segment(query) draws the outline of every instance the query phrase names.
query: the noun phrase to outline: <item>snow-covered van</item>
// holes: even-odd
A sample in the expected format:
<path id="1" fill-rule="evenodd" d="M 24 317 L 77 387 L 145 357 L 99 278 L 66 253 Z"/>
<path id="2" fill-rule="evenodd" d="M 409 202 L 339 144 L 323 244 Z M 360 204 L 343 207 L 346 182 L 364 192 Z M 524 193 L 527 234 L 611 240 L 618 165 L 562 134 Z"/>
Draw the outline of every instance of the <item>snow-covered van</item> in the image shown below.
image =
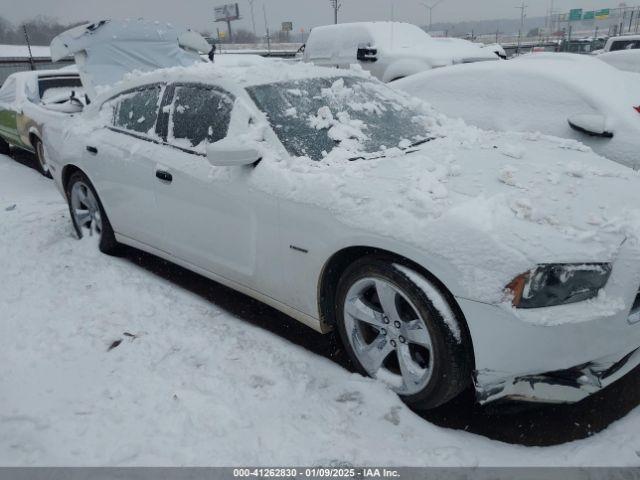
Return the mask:
<path id="1" fill-rule="evenodd" d="M 483 45 L 456 38 L 434 38 L 415 25 L 397 22 L 361 22 L 324 26 L 313 29 L 305 46 L 304 58 L 306 62 L 328 67 L 348 68 L 353 64 L 359 64 L 380 80 L 388 82 L 430 69 L 456 64 L 483 61 L 500 60 L 496 53 Z"/>

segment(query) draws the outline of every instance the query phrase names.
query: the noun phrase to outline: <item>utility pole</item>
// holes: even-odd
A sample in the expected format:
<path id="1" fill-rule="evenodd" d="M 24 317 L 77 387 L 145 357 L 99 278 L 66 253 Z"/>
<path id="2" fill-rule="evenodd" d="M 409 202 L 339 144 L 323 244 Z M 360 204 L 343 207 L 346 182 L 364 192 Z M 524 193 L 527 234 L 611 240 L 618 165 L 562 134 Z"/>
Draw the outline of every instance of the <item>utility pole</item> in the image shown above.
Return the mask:
<path id="1" fill-rule="evenodd" d="M 524 26 L 524 22 L 526 17 L 526 10 L 528 7 L 528 5 L 525 5 L 524 0 L 521 5 L 522 6 L 516 7 L 514 7 L 521 10 L 521 22 L 520 29 L 518 35 L 518 42 L 516 51 L 516 55 L 519 55 L 520 53 Z"/>
<path id="2" fill-rule="evenodd" d="M 26 25 L 23 25 L 23 29 L 26 42 L 28 49 L 29 57 L 30 69 L 32 70 L 36 70 L 35 65 L 32 53 L 30 42 Z"/>
<path id="3" fill-rule="evenodd" d="M 254 11 L 254 5 L 256 0 L 248 0 L 248 1 L 250 5 L 250 9 L 252 21 L 253 31 L 255 37 L 257 38 L 257 34 L 255 18 Z"/>
<path id="4" fill-rule="evenodd" d="M 342 4 L 341 4 L 340 0 L 330 0 L 330 3 L 334 11 L 334 23 L 338 25 L 338 13 L 341 8 Z"/>
<path id="5" fill-rule="evenodd" d="M 432 13 L 433 9 L 444 1 L 445 0 L 438 0 L 433 3 L 429 4 L 425 2 L 420 2 L 420 4 L 424 6 L 427 9 L 428 13 L 428 27 L 430 33 L 432 30 L 432 18 L 433 20 Z"/>
<path id="6" fill-rule="evenodd" d="M 270 58 L 271 54 L 271 43 L 270 32 L 268 24 L 266 6 L 267 5 L 263 4 L 263 9 L 265 26 L 267 42 L 268 50 L 268 55 Z"/>

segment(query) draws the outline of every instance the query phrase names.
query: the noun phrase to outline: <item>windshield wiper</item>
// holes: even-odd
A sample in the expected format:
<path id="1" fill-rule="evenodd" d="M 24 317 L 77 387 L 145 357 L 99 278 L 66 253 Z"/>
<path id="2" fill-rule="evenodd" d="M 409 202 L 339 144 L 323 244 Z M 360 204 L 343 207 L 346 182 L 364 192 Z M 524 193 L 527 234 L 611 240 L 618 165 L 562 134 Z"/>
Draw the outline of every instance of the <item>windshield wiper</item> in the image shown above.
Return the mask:
<path id="1" fill-rule="evenodd" d="M 427 137 L 427 138 L 420 140 L 413 143 L 407 147 L 401 149 L 405 154 L 414 152 L 416 150 L 409 151 L 410 149 L 421 145 L 429 142 L 436 139 L 438 137 Z M 371 154 L 371 156 L 361 156 L 349 158 L 348 161 L 367 160 L 371 160 L 383 158 L 386 158 L 386 155 L 380 152 Z"/>
<path id="2" fill-rule="evenodd" d="M 427 137 L 427 138 L 417 141 L 413 143 L 404 149 L 402 149 L 406 151 L 410 148 L 416 147 L 423 144 L 427 143 L 433 140 L 435 140 L 436 137 Z"/>

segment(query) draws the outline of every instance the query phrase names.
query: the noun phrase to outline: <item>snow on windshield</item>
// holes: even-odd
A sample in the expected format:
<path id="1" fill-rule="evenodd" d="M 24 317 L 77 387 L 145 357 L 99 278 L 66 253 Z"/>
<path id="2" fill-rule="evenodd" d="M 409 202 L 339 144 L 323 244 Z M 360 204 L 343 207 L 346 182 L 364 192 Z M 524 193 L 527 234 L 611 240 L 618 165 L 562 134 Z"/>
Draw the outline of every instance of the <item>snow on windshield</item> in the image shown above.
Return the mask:
<path id="1" fill-rule="evenodd" d="M 409 105 L 403 98 L 387 87 L 374 82 L 358 78 L 347 77 L 343 78 L 317 78 L 251 87 L 247 90 L 260 109 L 264 111 L 280 140 L 292 156 L 319 160 L 330 156 L 347 158 L 368 153 L 381 152 L 390 149 L 405 148 L 430 136 L 430 129 L 433 125 L 433 117 L 426 112 Z"/>

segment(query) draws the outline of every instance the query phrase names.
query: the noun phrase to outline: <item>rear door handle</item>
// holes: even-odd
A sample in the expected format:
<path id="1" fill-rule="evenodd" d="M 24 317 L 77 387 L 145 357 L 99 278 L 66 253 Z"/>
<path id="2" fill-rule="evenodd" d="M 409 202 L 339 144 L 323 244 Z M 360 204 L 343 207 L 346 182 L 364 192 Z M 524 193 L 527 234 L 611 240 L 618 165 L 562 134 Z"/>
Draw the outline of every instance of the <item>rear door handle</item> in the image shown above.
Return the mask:
<path id="1" fill-rule="evenodd" d="M 97 155 L 98 153 L 98 149 L 96 147 L 90 146 L 86 146 L 86 150 L 90 153 L 94 155 Z"/>
<path id="2" fill-rule="evenodd" d="M 156 170 L 156 177 L 162 181 L 164 182 L 171 183 L 172 181 L 172 174 L 166 171 L 162 170 Z"/>

